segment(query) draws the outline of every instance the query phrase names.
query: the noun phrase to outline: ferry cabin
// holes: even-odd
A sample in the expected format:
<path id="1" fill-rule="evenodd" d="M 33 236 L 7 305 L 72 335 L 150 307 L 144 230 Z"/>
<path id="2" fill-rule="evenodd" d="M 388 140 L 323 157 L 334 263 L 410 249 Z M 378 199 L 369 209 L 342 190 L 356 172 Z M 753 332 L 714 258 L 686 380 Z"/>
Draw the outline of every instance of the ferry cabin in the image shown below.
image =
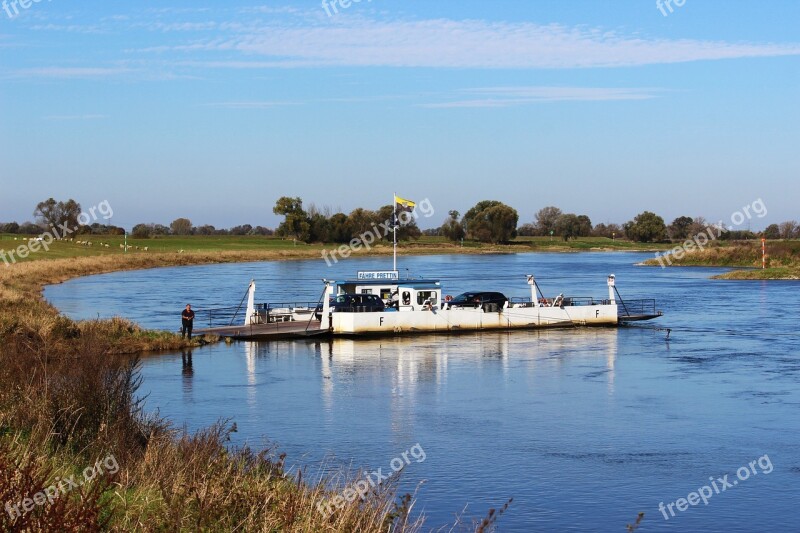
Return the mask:
<path id="1" fill-rule="evenodd" d="M 411 279 L 407 280 L 385 279 L 356 279 L 336 283 L 336 291 L 333 296 L 360 294 L 376 295 L 386 304 L 386 311 L 413 311 L 426 310 L 439 307 L 442 300 L 440 281 L 434 280 Z M 397 293 L 397 308 L 393 306 L 393 295 Z"/>

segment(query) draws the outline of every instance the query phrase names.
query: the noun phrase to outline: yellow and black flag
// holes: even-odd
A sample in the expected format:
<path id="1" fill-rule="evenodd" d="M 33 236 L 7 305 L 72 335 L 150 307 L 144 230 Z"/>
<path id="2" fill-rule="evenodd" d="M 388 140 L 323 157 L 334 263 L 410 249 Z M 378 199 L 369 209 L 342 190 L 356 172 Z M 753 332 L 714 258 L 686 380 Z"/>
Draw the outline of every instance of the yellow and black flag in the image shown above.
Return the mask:
<path id="1" fill-rule="evenodd" d="M 404 199 L 395 195 L 394 198 L 395 203 L 398 208 L 410 211 L 413 210 L 416 204 L 410 200 Z"/>
<path id="2" fill-rule="evenodd" d="M 395 204 L 393 225 L 396 227 L 400 225 L 399 220 L 400 213 L 405 212 L 412 213 L 415 207 L 416 203 L 413 201 L 405 199 L 400 197 L 395 194 L 394 197 L 394 204 Z"/>

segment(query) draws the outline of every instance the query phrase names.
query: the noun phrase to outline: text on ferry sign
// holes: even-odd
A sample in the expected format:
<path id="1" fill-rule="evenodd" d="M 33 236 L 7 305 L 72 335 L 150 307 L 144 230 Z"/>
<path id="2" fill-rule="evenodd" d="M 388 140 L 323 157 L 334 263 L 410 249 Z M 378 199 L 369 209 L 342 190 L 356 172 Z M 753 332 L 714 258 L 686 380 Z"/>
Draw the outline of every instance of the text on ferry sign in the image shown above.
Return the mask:
<path id="1" fill-rule="evenodd" d="M 399 271 L 359 271 L 357 274 L 357 280 L 399 280 Z"/>

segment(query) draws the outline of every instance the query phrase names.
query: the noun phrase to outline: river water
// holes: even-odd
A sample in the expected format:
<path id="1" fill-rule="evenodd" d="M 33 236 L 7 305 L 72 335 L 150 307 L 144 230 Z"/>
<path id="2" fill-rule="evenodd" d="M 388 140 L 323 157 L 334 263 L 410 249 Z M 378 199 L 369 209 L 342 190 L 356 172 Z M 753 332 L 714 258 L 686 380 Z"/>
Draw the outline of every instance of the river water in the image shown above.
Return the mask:
<path id="1" fill-rule="evenodd" d="M 614 272 L 623 298 L 655 298 L 666 316 L 644 325 L 612 329 L 578 329 L 351 340 L 219 344 L 184 353 L 147 356 L 142 367 L 146 407 L 193 431 L 227 417 L 237 424 L 232 443 L 274 447 L 288 454 L 288 462 L 314 476 L 322 470 L 363 468 L 385 474 L 405 462 L 399 483 L 402 492 L 414 492 L 429 529 L 479 518 L 514 498 L 497 524 L 499 531 L 621 531 L 641 512 L 646 513 L 640 531 L 800 531 L 800 445 L 799 282 L 739 282 L 710 280 L 721 269 L 681 268 L 662 269 L 633 266 L 649 256 L 640 252 L 403 257 L 400 264 L 413 275 L 441 279 L 446 293 L 454 295 L 470 289 L 499 290 L 510 296 L 528 296 L 525 274 L 535 274 L 545 294 L 606 297 L 606 275 Z M 181 308 L 188 302 L 198 309 L 239 304 L 251 278 L 258 283 L 257 301 L 317 300 L 322 290 L 321 278 L 345 279 L 359 270 L 386 269 L 386 259 L 350 259 L 328 268 L 322 260 L 167 268 L 93 276 L 46 288 L 45 297 L 76 319 L 123 315 L 145 326 L 177 330 Z"/>

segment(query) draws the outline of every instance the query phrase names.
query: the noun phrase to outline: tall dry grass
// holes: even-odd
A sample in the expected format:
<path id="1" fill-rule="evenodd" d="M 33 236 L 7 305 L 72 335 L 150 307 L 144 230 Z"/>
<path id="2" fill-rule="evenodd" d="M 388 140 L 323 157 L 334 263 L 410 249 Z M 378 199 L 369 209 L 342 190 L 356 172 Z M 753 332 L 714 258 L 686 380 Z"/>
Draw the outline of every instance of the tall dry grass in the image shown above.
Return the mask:
<path id="1" fill-rule="evenodd" d="M 762 248 L 760 242 L 752 241 L 740 241 L 732 244 L 721 244 L 716 243 L 703 249 L 691 249 L 680 258 L 668 255 L 661 259 L 664 264 L 670 264 L 676 266 L 711 266 L 734 267 L 762 267 Z M 769 241 L 766 246 L 768 268 L 778 268 L 785 267 L 796 268 L 800 267 L 800 241 Z M 658 259 L 650 259 L 644 262 L 648 265 L 657 266 L 661 264 Z"/>
<path id="2" fill-rule="evenodd" d="M 36 512 L 25 512 L 25 498 L 31 498 L 45 487 L 50 487 L 56 478 L 56 469 L 52 464 L 52 460 L 35 447 L 20 441 L 19 437 L 3 436 L 0 440 L 0 504 L 3 508 L 0 512 L 0 531 L 30 531 L 34 532 L 65 531 L 100 531 L 108 527 L 112 517 L 105 508 L 102 495 L 109 489 L 109 478 L 102 478 L 91 484 L 81 488 L 69 497 L 59 497 L 45 505 L 37 505 Z"/>
<path id="3" fill-rule="evenodd" d="M 150 531 L 418 531 L 422 521 L 409 519 L 407 510 L 395 503 L 392 485 L 329 515 L 318 511 L 318 503 L 332 499 L 335 491 L 325 480 L 309 485 L 301 477 L 287 476 L 283 457 L 228 447 L 230 429 L 221 424 L 192 435 L 174 430 L 166 421 L 143 415 L 136 394 L 139 384 L 137 357 L 108 355 L 108 344 L 98 332 L 67 331 L 73 342 L 58 338 L 60 330 L 54 329 L 47 340 L 17 333 L 4 335 L 0 364 L 0 479 L 5 482 L 2 502 L 20 502 L 53 483 L 55 473 L 78 469 L 98 457 L 114 455 L 121 468 L 116 477 L 68 496 L 57 505 L 46 505 L 12 522 L 7 514 L 0 519 L 3 531 L 95 530 Z"/>
<path id="4" fill-rule="evenodd" d="M 224 446 L 229 429 L 220 424 L 191 436 L 184 435 L 176 440 L 168 435 L 161 436 L 149 449 L 131 481 L 141 489 L 132 494 L 120 494 L 118 507 L 123 517 L 116 525 L 122 530 L 143 530 L 164 529 L 172 531 L 306 531 L 310 532 L 381 531 L 413 532 L 421 529 L 422 520 L 408 520 L 408 507 L 394 502 L 394 487 L 386 485 L 382 491 L 372 494 L 364 501 L 357 500 L 329 515 L 319 512 L 317 504 L 334 496 L 334 492 L 324 481 L 308 484 L 301 475 L 288 476 L 284 468 L 284 456 L 274 457 L 267 451 L 257 453 L 247 448 L 232 451 Z"/>

